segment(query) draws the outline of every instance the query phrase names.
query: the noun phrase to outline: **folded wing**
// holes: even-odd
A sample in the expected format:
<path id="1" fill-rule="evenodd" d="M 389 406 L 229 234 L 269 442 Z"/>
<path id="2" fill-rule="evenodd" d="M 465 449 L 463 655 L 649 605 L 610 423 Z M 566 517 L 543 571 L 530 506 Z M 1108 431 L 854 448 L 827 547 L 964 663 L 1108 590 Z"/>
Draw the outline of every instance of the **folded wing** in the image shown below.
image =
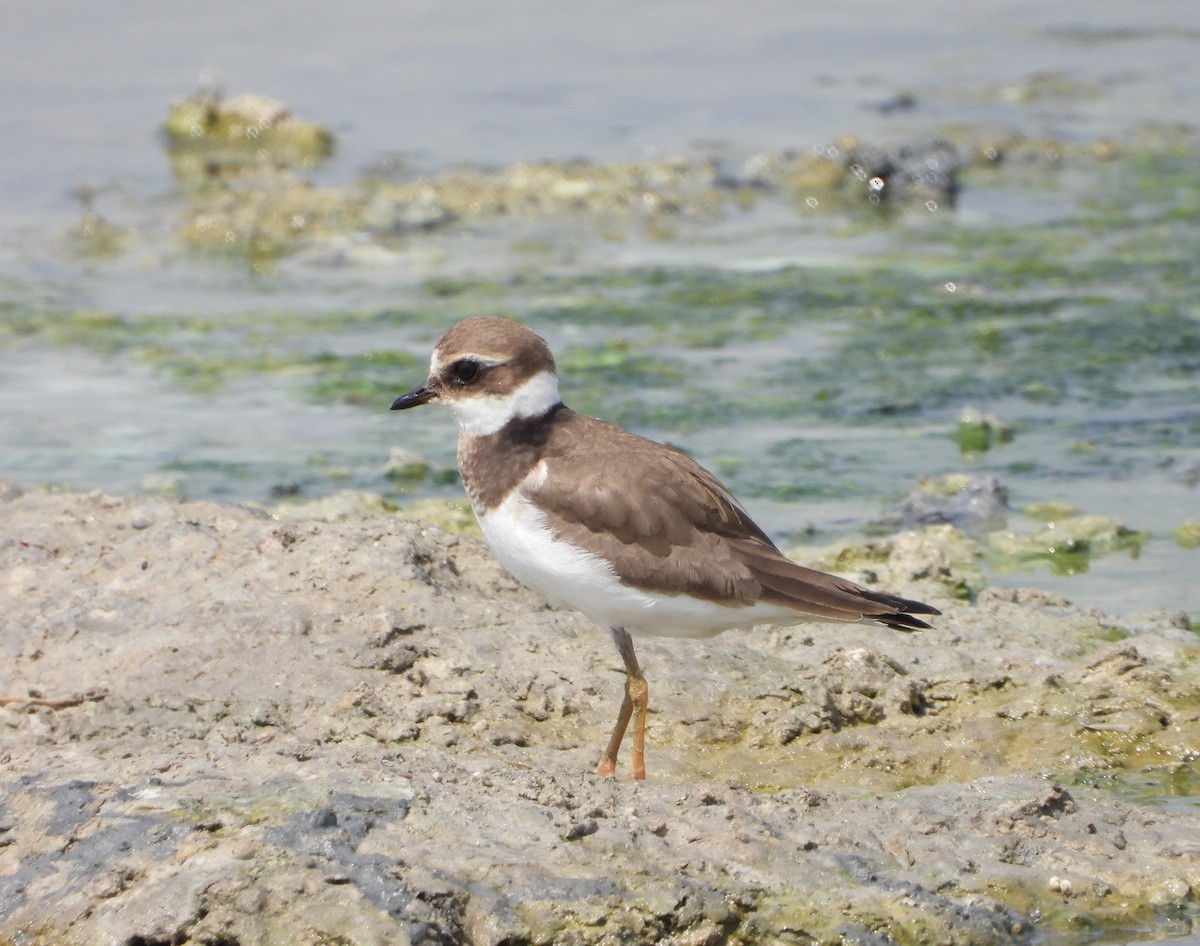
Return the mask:
<path id="1" fill-rule="evenodd" d="M 686 593 L 733 606 L 750 605 L 761 599 L 805 614 L 843 621 L 872 620 L 903 631 L 930 627 L 914 614 L 940 614 L 929 605 L 865 588 L 846 580 L 789 561 L 716 477 L 682 453 L 578 414 L 569 426 L 572 469 L 586 471 L 574 479 L 555 472 L 555 445 L 550 443 L 543 457 L 550 472 L 529 489 L 546 513 L 549 524 L 561 538 L 613 561 L 618 574 L 625 580 L 662 593 Z M 580 446 L 607 442 L 608 448 L 578 463 Z M 620 484 L 628 482 L 631 469 L 636 473 L 637 490 L 622 489 Z M 604 425 L 605 437 L 594 437 L 593 425 Z"/>

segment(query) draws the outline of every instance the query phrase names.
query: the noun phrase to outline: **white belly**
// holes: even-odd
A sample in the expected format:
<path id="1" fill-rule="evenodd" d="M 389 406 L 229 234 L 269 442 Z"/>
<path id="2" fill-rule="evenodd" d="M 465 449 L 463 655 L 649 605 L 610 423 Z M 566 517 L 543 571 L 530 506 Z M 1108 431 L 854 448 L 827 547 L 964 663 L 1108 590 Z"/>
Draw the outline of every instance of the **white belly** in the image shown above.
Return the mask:
<path id="1" fill-rule="evenodd" d="M 501 505 L 478 518 L 487 541 L 502 564 L 517 579 L 547 597 L 552 603 L 576 609 L 606 627 L 624 627 L 629 633 L 686 637 L 708 637 L 727 629 L 771 623 L 794 624 L 816 619 L 774 605 L 728 606 L 686 596 L 644 591 L 623 584 L 610 564 L 602 558 L 555 537 L 546 522 L 545 515 L 516 490 Z"/>

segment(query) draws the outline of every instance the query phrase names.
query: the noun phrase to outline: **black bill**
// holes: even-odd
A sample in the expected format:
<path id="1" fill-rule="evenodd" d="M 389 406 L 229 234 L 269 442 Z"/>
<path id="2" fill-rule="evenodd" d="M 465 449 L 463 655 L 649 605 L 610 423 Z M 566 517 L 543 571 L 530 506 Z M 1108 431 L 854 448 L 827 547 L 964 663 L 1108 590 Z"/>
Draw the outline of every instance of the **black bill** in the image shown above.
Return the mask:
<path id="1" fill-rule="evenodd" d="M 390 410 L 404 410 L 424 404 L 434 398 L 436 394 L 425 386 L 421 386 L 397 398 L 392 404 Z"/>

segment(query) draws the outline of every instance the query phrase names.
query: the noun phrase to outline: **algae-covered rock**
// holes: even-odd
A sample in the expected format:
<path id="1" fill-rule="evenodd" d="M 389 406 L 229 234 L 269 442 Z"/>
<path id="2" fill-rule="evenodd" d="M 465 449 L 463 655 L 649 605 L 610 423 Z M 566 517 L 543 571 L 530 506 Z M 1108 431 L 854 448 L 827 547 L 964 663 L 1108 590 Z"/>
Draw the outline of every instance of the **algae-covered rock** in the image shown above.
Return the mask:
<path id="1" fill-rule="evenodd" d="M 1019 533 L 1015 531 L 992 532 L 987 538 L 987 553 L 990 563 L 998 569 L 1013 569 L 1041 562 L 1047 563 L 1056 574 L 1071 574 L 1087 571 L 1090 559 L 1094 556 L 1120 551 L 1136 556 L 1147 537 L 1146 533 L 1130 529 L 1114 518 L 1082 514 L 1066 516 L 1049 521 L 1032 533 Z"/>
<path id="2" fill-rule="evenodd" d="M 202 180 L 240 171 L 246 167 L 260 164 L 311 167 L 333 153 L 335 137 L 326 128 L 293 115 L 280 103 L 263 95 L 245 94 L 226 99 L 216 90 L 201 90 L 189 98 L 173 103 L 161 128 L 176 177 L 181 180 Z"/>
<path id="3" fill-rule="evenodd" d="M 1022 511 L 1025 516 L 1031 519 L 1042 522 L 1052 522 L 1072 518 L 1079 515 L 1081 511 L 1071 503 L 1050 501 L 1046 502 L 1030 504 L 1023 507 Z"/>
<path id="4" fill-rule="evenodd" d="M 363 226 L 382 234 L 399 234 L 432 229 L 462 220 L 476 220 L 504 216 L 539 219 L 586 215 L 622 223 L 645 224 L 680 216 L 709 216 L 722 208 L 728 196 L 716 187 L 710 162 L 675 158 L 642 163 L 629 162 L 559 161 L 521 162 L 495 169 L 467 166 L 451 168 L 438 175 L 397 182 L 384 180 L 364 182 Z"/>
<path id="5" fill-rule="evenodd" d="M 175 105 L 162 129 L 177 179 L 194 185 L 191 210 L 180 231 L 187 244 L 207 250 L 218 249 L 256 261 L 293 254 L 312 242 L 371 241 L 377 246 L 416 240 L 430 233 L 491 222 L 504 226 L 585 222 L 604 240 L 636 234 L 655 240 L 675 238 L 687 226 L 709 225 L 773 200 L 802 213 L 915 208 L 931 211 L 954 205 L 966 141 L 951 143 L 942 138 L 924 138 L 881 147 L 849 138 L 807 149 L 759 153 L 735 166 L 719 154 L 619 161 L 579 160 L 518 161 L 502 167 L 459 165 L 424 173 L 409 167 L 380 166 L 346 187 L 317 189 L 287 176 L 311 167 L 333 150 L 333 137 L 326 129 L 295 117 L 277 102 L 254 95 L 225 99 L 215 92 L 202 92 Z M 1003 442 L 1012 433 L 994 417 L 964 422 L 956 434 L 969 454 Z M 517 236 L 528 245 L 545 245 L 543 234 Z M 233 181 L 248 185 L 242 189 L 221 189 Z"/>
<path id="6" fill-rule="evenodd" d="M 407 518 L 432 525 L 444 532 L 482 537 L 482 533 L 469 503 L 465 500 L 449 500 L 433 498 L 406 505 L 400 511 Z"/>
<path id="7" fill-rule="evenodd" d="M 930 582 L 941 592 L 956 598 L 972 598 L 984 585 L 979 565 L 980 543 L 948 524 L 939 524 L 908 532 L 866 540 L 844 539 L 825 549 L 791 548 L 788 553 L 790 557 L 811 567 L 845 576 L 870 587 L 891 588 L 914 583 Z"/>
<path id="8" fill-rule="evenodd" d="M 356 204 L 337 188 L 319 187 L 289 174 L 272 171 L 260 180 L 242 181 L 235 185 L 217 184 L 188 195 L 188 212 L 177 234 L 184 243 L 199 251 L 251 260 L 272 260 L 287 256 L 309 243 L 329 239 L 356 227 Z"/>
<path id="9" fill-rule="evenodd" d="M 279 104 L 251 96 L 224 101 L 213 95 L 201 95 L 177 104 L 164 129 L 179 180 L 221 182 L 240 180 L 246 187 L 202 188 L 190 195 L 193 206 L 179 233 L 191 246 L 258 258 L 280 257 L 296 251 L 303 243 L 366 234 L 377 240 L 403 239 L 465 223 L 508 218 L 532 221 L 590 218 L 606 235 L 634 230 L 654 239 L 672 236 L 679 221 L 712 221 L 747 206 L 746 194 L 774 194 L 802 209 L 844 207 L 886 195 L 889 204 L 929 199 L 921 180 L 944 174 L 938 161 L 915 146 L 895 149 L 859 149 L 884 185 L 872 191 L 857 176 L 867 172 L 835 148 L 802 156 L 767 156 L 757 163 L 752 185 L 727 174 L 714 159 L 670 157 L 642 162 L 559 161 L 519 162 L 499 168 L 461 166 L 403 179 L 368 177 L 347 188 L 317 188 L 283 173 L 310 166 L 332 149 L 332 138 L 320 128 L 294 118 Z M 924 172 L 905 167 L 901 154 L 921 165 Z"/>
<path id="10" fill-rule="evenodd" d="M 1172 533 L 1177 543 L 1183 548 L 1190 550 L 1200 548 L 1200 523 L 1188 520 L 1176 528 Z"/>

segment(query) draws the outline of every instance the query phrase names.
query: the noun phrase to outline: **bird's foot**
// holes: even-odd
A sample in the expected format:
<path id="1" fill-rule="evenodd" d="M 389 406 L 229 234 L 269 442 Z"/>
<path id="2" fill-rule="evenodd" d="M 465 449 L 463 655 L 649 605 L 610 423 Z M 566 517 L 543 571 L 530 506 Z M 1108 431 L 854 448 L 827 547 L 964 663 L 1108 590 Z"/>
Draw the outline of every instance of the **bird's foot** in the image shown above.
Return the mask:
<path id="1" fill-rule="evenodd" d="M 639 781 L 647 779 L 644 759 L 632 759 L 630 774 L 622 777 L 621 781 Z M 616 761 L 606 758 L 596 766 L 595 773 L 598 777 L 611 778 L 616 776 Z"/>

